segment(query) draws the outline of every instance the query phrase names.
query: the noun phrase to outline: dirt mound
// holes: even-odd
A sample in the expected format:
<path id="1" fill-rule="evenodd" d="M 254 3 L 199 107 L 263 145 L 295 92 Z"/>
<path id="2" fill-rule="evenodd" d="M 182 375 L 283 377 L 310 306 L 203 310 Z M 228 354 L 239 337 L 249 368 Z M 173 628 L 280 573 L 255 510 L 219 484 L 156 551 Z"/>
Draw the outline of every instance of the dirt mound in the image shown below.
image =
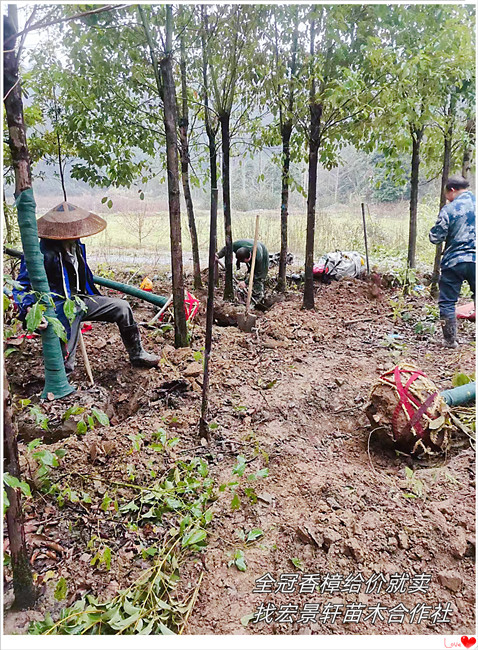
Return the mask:
<path id="1" fill-rule="evenodd" d="M 187 459 L 196 454 L 206 459 L 216 485 L 239 484 L 217 492 L 206 550 L 193 554 L 180 570 L 179 592 L 194 589 L 202 572 L 201 588 L 185 632 L 191 634 L 472 634 L 475 626 L 475 492 L 474 455 L 465 436 L 454 429 L 449 454 L 426 460 L 400 455 L 370 434 L 364 407 L 376 378 L 403 359 L 418 365 L 442 389 L 449 387 L 456 370 L 470 374 L 474 369 L 472 324 L 460 324 L 464 344 L 457 350 L 442 349 L 438 335 L 415 326 L 423 320 L 424 298 L 410 297 L 402 309 L 410 318 L 397 317 L 393 288 L 372 296 L 365 282 L 354 280 L 317 287 L 315 312 L 301 310 L 301 296 L 293 291 L 259 318 L 257 330 L 249 335 L 233 327 L 214 327 L 211 364 L 210 445 L 205 448 L 198 437 L 204 310 L 192 333 L 192 349 L 174 350 L 171 334 L 143 330 L 145 348 L 162 355 L 158 369 L 131 369 L 114 326 L 98 323 L 84 336 L 96 383 L 108 390 L 114 410 L 111 427 L 98 428 L 49 446 L 68 450 L 64 462 L 78 474 L 69 488 L 80 491 L 84 475 L 98 476 L 93 489 L 103 496 L 111 481 L 144 481 L 152 472 L 166 473 L 173 457 Z M 91 567 L 91 539 L 98 521 L 87 504 L 60 504 L 38 493 L 27 507 L 29 542 L 35 548 L 34 534 L 61 545 L 61 553 L 37 539 L 41 552 L 33 561 L 35 573 L 67 576 L 73 598 L 87 590 L 106 598 L 129 583 L 146 561 L 139 550 L 154 544 L 155 529 L 135 531 L 106 516 L 100 532 L 114 544 L 110 571 Z M 41 366 L 38 341 L 31 341 L 6 360 L 14 394 L 29 398 L 41 388 Z M 41 617 L 56 605 L 48 588 L 35 613 L 6 614 L 5 633 L 24 632 L 29 620 Z M 160 431 L 179 440 L 173 451 L 159 455 L 152 447 L 152 433 Z M 89 388 L 80 359 L 73 380 L 83 389 Z M 147 320 L 153 311 L 142 305 L 135 310 L 138 320 Z M 27 451 L 22 446 L 23 470 L 28 477 Z"/>

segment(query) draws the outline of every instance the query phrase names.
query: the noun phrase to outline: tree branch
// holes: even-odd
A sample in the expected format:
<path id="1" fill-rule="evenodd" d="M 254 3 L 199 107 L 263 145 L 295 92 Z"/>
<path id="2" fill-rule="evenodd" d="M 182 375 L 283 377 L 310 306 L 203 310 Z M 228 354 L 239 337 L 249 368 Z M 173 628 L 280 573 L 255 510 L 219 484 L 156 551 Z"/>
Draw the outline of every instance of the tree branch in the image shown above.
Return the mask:
<path id="1" fill-rule="evenodd" d="M 43 29 L 47 27 L 65 22 L 67 22 L 91 15 L 123 8 L 130 6 L 130 5 L 125 4 L 123 5 L 109 5 L 97 9 L 84 12 L 72 16 L 45 22 L 39 22 L 28 28 L 26 28 L 12 35 L 4 41 L 4 46 L 10 41 L 15 39 L 19 36 L 38 29 Z"/>

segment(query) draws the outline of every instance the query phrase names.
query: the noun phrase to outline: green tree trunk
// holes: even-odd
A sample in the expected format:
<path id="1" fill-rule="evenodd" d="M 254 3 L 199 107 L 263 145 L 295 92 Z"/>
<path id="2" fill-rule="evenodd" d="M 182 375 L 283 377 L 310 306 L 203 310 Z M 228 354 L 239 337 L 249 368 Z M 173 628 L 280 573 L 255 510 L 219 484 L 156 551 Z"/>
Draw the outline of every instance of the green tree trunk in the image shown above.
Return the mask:
<path id="1" fill-rule="evenodd" d="M 225 258 L 225 274 L 224 301 L 232 301 L 234 298 L 233 281 L 233 261 L 232 238 L 231 206 L 230 191 L 230 113 L 220 113 L 219 120 L 221 126 L 222 148 L 222 178 L 225 242 L 226 249 Z"/>
<path id="2" fill-rule="evenodd" d="M 309 105 L 310 113 L 309 151 L 308 168 L 308 186 L 307 209 L 306 249 L 305 258 L 305 279 L 303 305 L 304 309 L 314 309 L 313 259 L 314 253 L 315 229 L 315 212 L 317 185 L 318 152 L 320 144 L 320 131 L 322 112 L 322 105 L 316 102 L 315 91 L 315 74 L 313 70 L 313 64 L 315 49 L 315 23 L 312 19 L 311 24 L 311 43 L 310 47 L 311 61 L 311 84 Z"/>
<path id="3" fill-rule="evenodd" d="M 168 190 L 170 225 L 170 232 L 172 267 L 172 283 L 175 331 L 175 347 L 188 347 L 186 320 L 184 305 L 184 288 L 181 231 L 179 179 L 177 144 L 176 94 L 172 66 L 172 5 L 166 5 L 166 56 L 161 59 L 160 66 L 163 90 L 164 123 L 166 136 Z"/>
<path id="4" fill-rule="evenodd" d="M 209 107 L 208 80 L 207 33 L 208 29 L 206 8 L 202 5 L 201 12 L 203 27 L 201 36 L 202 46 L 202 60 L 203 94 L 205 113 L 205 125 L 208 138 L 208 143 L 210 170 L 211 195 L 210 214 L 210 228 L 208 282 L 208 290 L 204 361 L 201 412 L 199 429 L 200 435 L 209 440 L 209 429 L 207 420 L 209 399 L 209 378 L 210 372 L 209 365 L 212 346 L 212 334 L 214 314 L 214 295 L 216 275 L 216 266 L 215 259 L 217 247 L 217 213 L 218 201 L 216 131 L 211 122 L 211 115 Z"/>
<path id="5" fill-rule="evenodd" d="M 15 51 L 15 43 L 10 38 L 8 48 L 4 53 L 4 84 L 5 96 L 4 101 L 8 127 L 9 143 L 15 174 L 15 193 L 21 239 L 27 268 L 33 290 L 44 296 L 42 300 L 46 307 L 45 316 L 50 317 L 57 316 L 47 300 L 50 289 L 43 262 L 43 256 L 40 250 L 35 212 L 36 207 L 33 195 L 29 154 L 27 143 L 17 57 Z M 41 334 L 43 350 L 43 358 L 45 369 L 45 385 L 42 395 L 43 399 L 50 395 L 56 398 L 64 397 L 75 390 L 68 382 L 65 371 L 60 341 L 50 324 Z M 15 27 L 9 19 L 4 19 L 5 35 L 15 33 Z"/>
<path id="6" fill-rule="evenodd" d="M 33 583 L 33 579 L 25 537 L 21 499 L 18 490 L 5 485 L 6 493 L 10 504 L 6 512 L 6 519 L 10 549 L 10 553 L 13 573 L 13 583 L 15 598 L 15 605 L 20 609 L 31 607 L 34 603 L 37 595 Z M 4 370 L 4 388 L 3 405 L 4 427 L 4 471 L 21 481 L 16 433 L 14 429 L 12 414 L 12 405 L 7 376 Z"/>
<path id="7" fill-rule="evenodd" d="M 155 47 L 151 36 L 148 19 L 142 6 L 138 4 L 137 9 L 148 44 L 158 92 L 163 101 L 163 119 L 166 137 L 167 176 L 168 180 L 168 197 L 170 225 L 173 306 L 174 314 L 175 347 L 188 347 L 186 320 L 184 305 L 184 287 L 181 233 L 179 179 L 177 144 L 177 115 L 176 94 L 172 66 L 172 34 L 173 30 L 171 5 L 166 5 L 166 50 L 159 67 L 155 52 Z"/>
<path id="8" fill-rule="evenodd" d="M 417 228 L 418 194 L 420 158 L 420 147 L 424 131 L 424 127 L 418 128 L 411 127 L 412 144 L 412 148 L 410 192 L 410 209 L 409 232 L 409 238 L 407 264 L 408 268 L 415 268 L 416 264 L 416 250 Z"/>
<path id="9" fill-rule="evenodd" d="M 476 124 L 475 118 L 470 118 L 467 122 L 466 127 L 466 131 L 468 135 L 469 140 L 468 144 L 465 148 L 463 156 L 462 167 L 462 175 L 465 179 L 469 179 L 473 159 L 473 155 L 475 148 L 475 142 L 476 136 L 475 132 Z"/>
<path id="10" fill-rule="evenodd" d="M 180 69 L 181 73 L 182 99 L 182 107 L 181 116 L 179 122 L 179 129 L 181 148 L 181 177 L 183 186 L 183 190 L 188 216 L 188 222 L 191 239 L 193 262 L 194 288 L 199 290 L 202 286 L 198 241 L 194 212 L 189 179 L 189 159 L 188 126 L 189 120 L 188 109 L 187 86 L 186 56 L 184 34 L 184 30 L 180 37 L 181 61 Z"/>
<path id="11" fill-rule="evenodd" d="M 292 129 L 292 122 L 286 122 L 281 130 L 282 142 L 282 163 L 281 186 L 281 244 L 278 277 L 276 288 L 277 291 L 284 292 L 286 287 L 286 269 L 288 238 L 288 214 L 289 192 L 290 156 L 290 141 Z"/>
<path id="12" fill-rule="evenodd" d="M 447 124 L 444 135 L 444 143 L 443 160 L 440 197 L 439 207 L 439 211 L 445 206 L 446 202 L 446 182 L 450 174 L 451 151 L 453 132 L 453 104 L 451 103 L 449 108 Z M 430 290 L 431 295 L 436 298 L 438 295 L 438 284 L 440 272 L 440 263 L 443 251 L 443 244 L 438 244 L 436 247 Z"/>

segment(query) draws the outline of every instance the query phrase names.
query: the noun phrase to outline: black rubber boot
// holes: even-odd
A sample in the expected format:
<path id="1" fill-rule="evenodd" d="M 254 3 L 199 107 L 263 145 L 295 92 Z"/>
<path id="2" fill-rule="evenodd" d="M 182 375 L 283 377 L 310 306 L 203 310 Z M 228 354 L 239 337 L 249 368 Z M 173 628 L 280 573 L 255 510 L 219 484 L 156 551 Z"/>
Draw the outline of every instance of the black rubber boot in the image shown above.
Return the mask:
<path id="1" fill-rule="evenodd" d="M 453 348 L 453 349 L 458 347 L 457 336 L 457 327 L 456 318 L 446 318 L 441 321 L 442 328 L 444 340 L 444 346 L 448 348 Z"/>
<path id="2" fill-rule="evenodd" d="M 149 368 L 157 366 L 160 358 L 145 351 L 142 346 L 138 325 L 135 322 L 135 324 L 121 328 L 120 333 L 125 347 L 128 352 L 131 364 L 138 367 L 145 367 Z"/>

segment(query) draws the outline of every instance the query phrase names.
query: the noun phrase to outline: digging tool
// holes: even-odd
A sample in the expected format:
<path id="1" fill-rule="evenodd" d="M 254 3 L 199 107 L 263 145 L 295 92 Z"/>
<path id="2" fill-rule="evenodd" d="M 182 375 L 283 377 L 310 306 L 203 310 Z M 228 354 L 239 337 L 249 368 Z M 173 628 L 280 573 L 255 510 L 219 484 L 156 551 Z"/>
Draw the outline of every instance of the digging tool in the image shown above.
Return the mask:
<path id="1" fill-rule="evenodd" d="M 86 370 L 91 386 L 94 386 L 95 383 L 93 377 L 91 367 L 87 353 L 86 348 L 82 334 L 81 330 L 80 328 L 79 339 L 80 349 L 81 349 L 85 365 Z"/>
<path id="2" fill-rule="evenodd" d="M 369 262 L 368 249 L 367 231 L 366 228 L 365 207 L 365 203 L 361 203 L 361 207 L 363 220 L 364 238 L 365 242 L 366 264 L 367 266 L 367 274 L 370 274 Z"/>
<path id="3" fill-rule="evenodd" d="M 247 298 L 245 312 L 244 314 L 238 314 L 238 326 L 242 331 L 250 332 L 256 323 L 257 317 L 249 313 L 254 279 L 255 264 L 256 260 L 259 223 L 259 215 L 256 215 L 256 220 L 253 250 Z"/>
<path id="4" fill-rule="evenodd" d="M 157 314 L 149 321 L 144 324 L 148 326 L 152 325 L 161 317 L 172 302 L 173 300 L 173 295 L 171 295 L 165 304 Z"/>

